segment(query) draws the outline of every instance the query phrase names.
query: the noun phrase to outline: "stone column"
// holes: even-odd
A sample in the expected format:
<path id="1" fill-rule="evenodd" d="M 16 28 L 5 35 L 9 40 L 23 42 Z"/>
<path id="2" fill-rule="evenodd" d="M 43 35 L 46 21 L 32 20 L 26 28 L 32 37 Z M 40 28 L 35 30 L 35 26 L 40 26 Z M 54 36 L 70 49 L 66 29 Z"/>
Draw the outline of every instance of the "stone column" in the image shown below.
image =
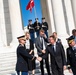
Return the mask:
<path id="1" fill-rule="evenodd" d="M 72 10 L 71 1 L 69 0 L 64 0 L 65 7 L 67 19 L 69 31 L 69 34 L 72 35 L 72 31 L 75 27 L 73 14 Z M 75 9 L 76 9 L 76 8 L 75 7 Z M 75 12 L 75 14 L 76 14 L 76 13 Z"/>
<path id="2" fill-rule="evenodd" d="M 75 24 L 75 29 L 76 27 L 76 0 L 71 0 L 72 4 L 73 13 Z"/>
<path id="3" fill-rule="evenodd" d="M 55 32 L 55 28 L 54 21 L 53 12 L 51 0 L 47 0 L 47 4 L 48 10 L 50 21 L 51 22 L 50 25 L 51 23 L 52 32 Z"/>
<path id="4" fill-rule="evenodd" d="M 46 18 L 46 22 L 48 22 L 48 27 L 49 27 L 48 31 L 49 37 L 51 35 L 54 30 L 55 32 L 54 22 L 53 18 L 53 14 L 51 4 L 50 0 L 40 0 L 41 4 L 42 16 Z M 50 2 L 50 3 L 49 4 L 49 2 Z M 50 14 L 49 15 L 49 13 L 50 13 Z"/>
<path id="5" fill-rule="evenodd" d="M 21 18 L 21 14 L 20 9 L 19 0 L 8 0 L 9 4 L 9 8 L 10 14 L 11 23 L 12 35 L 13 38 L 12 43 L 16 43 L 17 42 L 17 38 L 18 36 L 23 35 L 22 24 Z"/>
<path id="6" fill-rule="evenodd" d="M 6 38 L 7 40 L 6 35 L 5 24 L 4 11 L 3 0 L 0 0 L 0 46 L 7 46 L 7 41 Z"/>
<path id="7" fill-rule="evenodd" d="M 2 38 L 1 31 L 1 27 L 0 29 L 0 46 L 3 46 Z M 0 19 L 1 21 L 1 17 Z"/>
<path id="8" fill-rule="evenodd" d="M 67 34 L 66 27 L 64 15 L 63 11 L 62 0 L 52 0 L 52 4 L 53 8 L 54 18 L 56 27 L 56 31 L 59 37 L 60 39 L 61 37 L 62 42 L 64 45 L 68 43 L 66 42 Z"/>

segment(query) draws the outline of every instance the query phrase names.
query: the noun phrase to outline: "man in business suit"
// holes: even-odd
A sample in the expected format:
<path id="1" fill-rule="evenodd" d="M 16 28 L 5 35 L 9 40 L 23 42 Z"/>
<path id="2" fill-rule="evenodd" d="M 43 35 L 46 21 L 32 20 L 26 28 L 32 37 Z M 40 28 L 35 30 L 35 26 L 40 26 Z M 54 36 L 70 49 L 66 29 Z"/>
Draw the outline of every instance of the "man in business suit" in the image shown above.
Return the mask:
<path id="1" fill-rule="evenodd" d="M 56 39 L 53 35 L 49 37 L 50 46 L 49 44 L 46 49 L 46 54 L 42 57 L 43 59 L 47 57 L 47 56 L 49 52 L 51 57 L 49 58 L 51 58 L 51 62 L 52 74 L 55 75 L 63 75 L 63 69 L 67 69 L 66 68 L 65 64 L 66 65 L 65 53 L 63 48 L 61 44 L 56 42 Z"/>
<path id="2" fill-rule="evenodd" d="M 57 33 L 58 32 L 53 32 L 53 36 L 56 38 L 56 42 L 59 43 L 63 44 L 62 43 L 60 38 L 58 38 Z"/>
<path id="3" fill-rule="evenodd" d="M 76 45 L 75 41 L 73 37 L 69 37 L 71 38 L 68 38 L 68 42 L 69 46 L 67 49 L 67 65 L 70 73 L 74 72 L 73 73 L 73 75 L 76 75 Z"/>
<path id="4" fill-rule="evenodd" d="M 43 31 L 41 28 L 39 37 L 37 37 L 35 43 L 37 50 L 38 56 L 41 57 L 45 54 L 45 51 L 47 44 L 45 41 L 44 37 L 45 33 L 44 35 L 44 29 Z M 46 68 L 47 68 L 48 75 L 51 75 L 50 72 L 49 66 L 48 57 L 45 59 Z M 41 74 L 41 75 L 45 75 L 44 74 L 43 61 L 44 60 L 40 61 Z"/>

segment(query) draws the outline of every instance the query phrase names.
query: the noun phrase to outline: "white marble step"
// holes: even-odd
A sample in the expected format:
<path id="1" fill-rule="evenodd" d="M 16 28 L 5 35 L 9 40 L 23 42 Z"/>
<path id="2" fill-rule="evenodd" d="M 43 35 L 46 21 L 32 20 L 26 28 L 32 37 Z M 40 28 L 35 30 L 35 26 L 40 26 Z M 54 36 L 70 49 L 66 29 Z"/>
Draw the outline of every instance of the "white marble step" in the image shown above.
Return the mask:
<path id="1" fill-rule="evenodd" d="M 14 72 L 15 70 L 16 59 L 16 55 L 15 52 L 10 52 L 6 53 L 0 53 L 0 75 L 3 75 L 3 73 L 7 74 L 12 71 Z"/>
<path id="2" fill-rule="evenodd" d="M 8 52 L 10 53 L 6 53 L 0 54 L 0 75 L 16 75 L 15 69 L 16 59 L 16 52 Z M 36 61 L 36 75 L 40 75 L 40 70 L 39 63 L 40 62 Z M 65 72 L 65 75 L 73 75 L 69 73 L 67 69 Z M 45 73 L 46 73 L 46 69 L 45 68 Z M 44 74 L 46 75 L 48 74 Z"/>
<path id="3" fill-rule="evenodd" d="M 73 75 L 73 74 L 68 72 L 68 70 L 65 70 L 64 75 Z M 8 74 L 1 74 L 4 75 L 17 75 L 15 71 L 13 72 L 12 72 Z M 41 74 L 40 70 L 38 73 L 37 71 L 35 75 L 41 75 Z M 47 73 L 44 74 L 47 75 Z M 28 75 L 33 75 L 31 74 L 30 74 Z"/>

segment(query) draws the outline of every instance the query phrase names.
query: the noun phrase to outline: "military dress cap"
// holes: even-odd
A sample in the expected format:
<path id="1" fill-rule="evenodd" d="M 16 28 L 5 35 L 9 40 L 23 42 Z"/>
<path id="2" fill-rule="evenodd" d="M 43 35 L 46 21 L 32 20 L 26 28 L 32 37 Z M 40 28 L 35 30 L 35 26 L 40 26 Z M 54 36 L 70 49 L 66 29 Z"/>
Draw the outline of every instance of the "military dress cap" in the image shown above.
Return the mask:
<path id="1" fill-rule="evenodd" d="M 29 21 L 29 22 L 33 20 L 31 19 L 27 21 Z"/>
<path id="2" fill-rule="evenodd" d="M 67 39 L 69 44 L 71 44 L 74 40 L 74 38 L 72 37 L 70 37 Z"/>
<path id="3" fill-rule="evenodd" d="M 76 31 L 76 29 L 73 29 L 72 32 L 73 35 Z"/>
<path id="4" fill-rule="evenodd" d="M 44 17 L 42 17 L 42 20 L 46 18 Z"/>
<path id="5" fill-rule="evenodd" d="M 17 37 L 18 40 L 22 40 L 20 39 L 26 40 L 25 35 L 24 35 Z"/>
<path id="6" fill-rule="evenodd" d="M 35 18 L 35 20 L 38 20 L 38 18 Z"/>

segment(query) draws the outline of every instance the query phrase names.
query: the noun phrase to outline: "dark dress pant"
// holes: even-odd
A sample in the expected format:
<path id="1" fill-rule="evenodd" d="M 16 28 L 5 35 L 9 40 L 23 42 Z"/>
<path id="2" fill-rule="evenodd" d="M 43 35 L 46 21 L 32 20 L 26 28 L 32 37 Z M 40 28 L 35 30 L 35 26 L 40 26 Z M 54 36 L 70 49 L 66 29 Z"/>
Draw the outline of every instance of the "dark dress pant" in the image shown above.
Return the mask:
<path id="1" fill-rule="evenodd" d="M 56 63 L 55 64 L 51 64 L 52 66 L 51 65 L 52 71 L 52 75 L 64 75 L 63 72 L 63 67 L 61 68 L 58 67 Z"/>
<path id="2" fill-rule="evenodd" d="M 28 72 L 23 72 L 17 71 L 17 75 L 20 75 L 21 72 L 21 75 L 28 75 Z"/>
<path id="3" fill-rule="evenodd" d="M 50 73 L 50 69 L 49 64 L 48 57 L 45 59 L 44 59 L 41 61 L 40 62 L 41 74 L 42 75 L 44 75 L 44 66 L 43 68 L 44 64 L 43 60 L 45 60 L 45 63 L 48 75 L 52 75 Z"/>

